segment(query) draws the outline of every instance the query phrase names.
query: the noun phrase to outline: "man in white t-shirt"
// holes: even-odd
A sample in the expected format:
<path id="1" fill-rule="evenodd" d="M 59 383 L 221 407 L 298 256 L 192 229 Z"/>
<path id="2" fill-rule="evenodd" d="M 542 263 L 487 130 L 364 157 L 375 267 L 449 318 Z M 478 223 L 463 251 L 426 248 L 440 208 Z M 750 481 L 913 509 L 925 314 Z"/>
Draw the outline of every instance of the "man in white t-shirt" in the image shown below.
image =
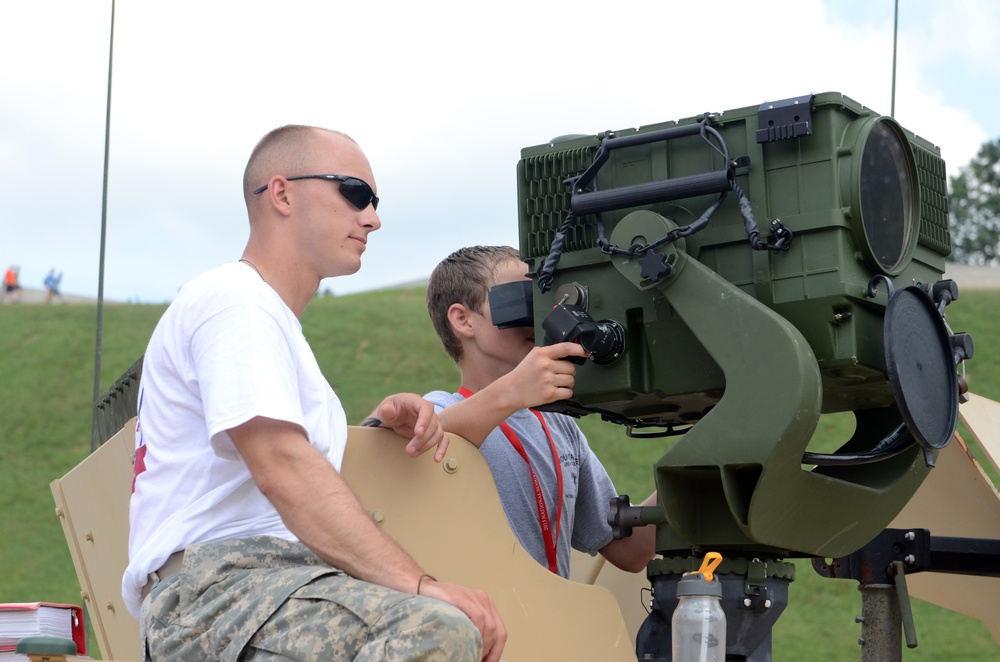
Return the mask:
<path id="1" fill-rule="evenodd" d="M 339 474 L 347 435 L 347 419 L 339 400 L 322 374 L 300 328 L 300 316 L 323 278 L 357 272 L 370 233 L 380 228 L 372 168 L 358 145 L 344 134 L 312 127 L 288 126 L 271 131 L 253 150 L 242 183 L 250 221 L 250 236 L 242 257 L 197 277 L 183 287 L 156 327 L 145 355 L 139 397 L 135 474 L 130 510 L 129 565 L 123 578 L 123 595 L 131 613 L 140 619 L 144 655 L 154 660 L 355 659 L 499 660 L 507 634 L 493 602 L 484 592 L 435 580 L 373 523 Z M 448 444 L 432 405 L 412 393 L 386 397 L 372 415 L 407 439 L 411 456 L 433 449 L 439 462 Z"/>

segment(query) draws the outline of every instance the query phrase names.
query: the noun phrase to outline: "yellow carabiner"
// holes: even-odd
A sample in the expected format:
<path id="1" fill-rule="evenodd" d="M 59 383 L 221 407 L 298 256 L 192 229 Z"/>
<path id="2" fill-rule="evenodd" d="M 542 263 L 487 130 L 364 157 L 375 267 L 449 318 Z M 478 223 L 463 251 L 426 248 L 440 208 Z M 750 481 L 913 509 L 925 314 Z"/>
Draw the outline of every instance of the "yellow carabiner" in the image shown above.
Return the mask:
<path id="1" fill-rule="evenodd" d="M 704 558 L 701 566 L 695 574 L 701 574 L 707 582 L 713 581 L 714 573 L 715 569 L 721 564 L 723 559 L 720 553 L 714 552 L 708 552 Z"/>

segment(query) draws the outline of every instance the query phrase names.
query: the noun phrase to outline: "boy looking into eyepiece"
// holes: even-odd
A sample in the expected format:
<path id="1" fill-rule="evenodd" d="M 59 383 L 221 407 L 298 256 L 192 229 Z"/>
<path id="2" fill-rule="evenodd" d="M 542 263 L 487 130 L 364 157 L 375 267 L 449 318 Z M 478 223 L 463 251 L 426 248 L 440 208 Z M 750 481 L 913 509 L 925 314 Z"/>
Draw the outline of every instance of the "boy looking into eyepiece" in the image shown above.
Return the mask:
<path id="1" fill-rule="evenodd" d="M 491 316 L 488 295 L 493 286 L 526 280 L 527 266 L 513 247 L 477 246 L 457 250 L 440 263 L 432 273 L 427 290 L 428 312 L 446 350 L 461 371 L 461 384 L 456 392 L 433 391 L 424 397 L 436 407 L 443 427 L 479 447 L 491 469 L 511 528 L 530 555 L 553 572 L 567 578 L 570 568 L 570 547 L 592 554 L 599 552 L 617 567 L 634 573 L 642 570 L 655 553 L 654 527 L 638 527 L 630 537 L 615 541 L 607 520 L 611 499 L 617 495 L 613 483 L 574 420 L 566 415 L 529 409 L 572 397 L 576 367 L 568 358 L 588 356 L 579 344 L 567 342 L 536 348 L 533 327 L 497 328 Z M 643 505 L 656 502 L 654 493 Z"/>

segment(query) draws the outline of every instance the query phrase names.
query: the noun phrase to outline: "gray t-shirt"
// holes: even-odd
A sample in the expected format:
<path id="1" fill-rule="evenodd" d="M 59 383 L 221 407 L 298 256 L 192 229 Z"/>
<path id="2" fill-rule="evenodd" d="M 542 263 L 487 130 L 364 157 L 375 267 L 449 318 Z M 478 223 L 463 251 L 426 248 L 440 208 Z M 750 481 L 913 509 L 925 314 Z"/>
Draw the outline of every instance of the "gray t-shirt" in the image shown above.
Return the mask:
<path id="1" fill-rule="evenodd" d="M 563 476 L 563 508 L 557 543 L 557 559 L 559 574 L 564 577 L 569 575 L 570 547 L 593 555 L 612 540 L 611 528 L 607 521 L 611 499 L 617 495 L 614 486 L 603 466 L 590 448 L 584 435 L 571 417 L 551 412 L 542 412 L 560 457 Z M 480 448 L 490 467 L 511 528 L 522 545 L 534 559 L 544 566 L 548 564 L 531 474 L 526 463 L 498 426 L 490 434 Z M 532 411 L 522 408 L 505 421 L 520 439 L 541 487 L 550 519 L 555 519 L 558 484 L 551 447 L 540 423 Z M 435 391 L 423 396 L 440 410 L 462 400 L 461 394 Z"/>

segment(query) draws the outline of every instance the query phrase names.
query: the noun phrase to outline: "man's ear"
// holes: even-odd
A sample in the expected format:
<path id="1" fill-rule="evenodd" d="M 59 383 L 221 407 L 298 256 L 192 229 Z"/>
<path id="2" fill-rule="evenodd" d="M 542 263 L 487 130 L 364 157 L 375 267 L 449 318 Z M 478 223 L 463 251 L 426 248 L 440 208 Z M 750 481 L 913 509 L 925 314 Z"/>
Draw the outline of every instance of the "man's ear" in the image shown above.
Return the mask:
<path id="1" fill-rule="evenodd" d="M 277 176 L 272 178 L 265 192 L 267 195 L 267 201 L 277 212 L 283 216 L 289 216 L 291 213 L 291 201 L 288 194 L 287 181 L 282 177 Z"/>
<path id="2" fill-rule="evenodd" d="M 447 314 L 448 320 L 454 333 L 459 337 L 470 338 L 474 336 L 474 328 L 471 318 L 471 313 L 465 305 L 458 303 L 454 303 L 449 308 Z"/>

